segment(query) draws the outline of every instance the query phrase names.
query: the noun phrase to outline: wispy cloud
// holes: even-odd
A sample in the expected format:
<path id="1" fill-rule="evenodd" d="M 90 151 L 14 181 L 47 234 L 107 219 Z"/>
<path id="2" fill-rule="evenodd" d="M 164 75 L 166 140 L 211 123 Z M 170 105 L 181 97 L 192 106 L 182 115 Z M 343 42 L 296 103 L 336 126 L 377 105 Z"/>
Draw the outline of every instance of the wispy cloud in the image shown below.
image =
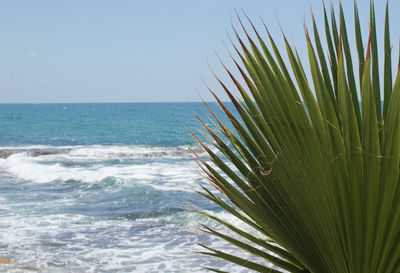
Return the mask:
<path id="1" fill-rule="evenodd" d="M 34 51 L 32 52 L 31 52 L 27 55 L 30 57 L 37 57 L 39 55 L 38 52 Z"/>

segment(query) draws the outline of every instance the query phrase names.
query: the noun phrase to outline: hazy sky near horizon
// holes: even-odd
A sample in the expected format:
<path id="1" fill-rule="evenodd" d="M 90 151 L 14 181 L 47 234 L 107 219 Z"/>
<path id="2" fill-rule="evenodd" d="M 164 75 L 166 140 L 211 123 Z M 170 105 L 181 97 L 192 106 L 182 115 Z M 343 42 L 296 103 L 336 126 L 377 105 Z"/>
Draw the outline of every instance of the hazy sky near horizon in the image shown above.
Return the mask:
<path id="1" fill-rule="evenodd" d="M 310 4 L 315 14 L 317 21 L 321 23 L 322 0 L 300 0 L 213 0 L 194 1 L 190 0 L 151 0 L 146 1 L 132 0 L 84 0 L 55 1 L 47 0 L 26 1 L 2 0 L 0 4 L 0 103 L 15 102 L 144 102 L 199 101 L 200 96 L 208 100 L 210 96 L 201 78 L 219 94 L 223 93 L 211 75 L 209 66 L 226 80 L 215 53 L 216 50 L 229 67 L 233 67 L 223 43 L 228 41 L 226 31 L 231 32 L 231 20 L 237 25 L 233 9 L 244 9 L 259 27 L 261 34 L 266 35 L 258 20 L 261 16 L 280 45 L 282 40 L 277 22 L 277 17 L 291 43 L 295 43 L 300 55 L 305 56 L 305 42 L 303 28 L 304 19 L 310 26 Z M 400 19 L 394 12 L 400 10 L 400 1 L 390 1 L 393 51 L 397 63 Z M 365 41 L 368 32 L 369 0 L 358 1 Z M 376 1 L 376 14 L 380 38 L 382 34 L 385 1 Z M 342 1 L 348 20 L 349 35 L 352 35 L 353 1 Z M 338 0 L 332 0 L 334 7 L 338 6 Z"/>

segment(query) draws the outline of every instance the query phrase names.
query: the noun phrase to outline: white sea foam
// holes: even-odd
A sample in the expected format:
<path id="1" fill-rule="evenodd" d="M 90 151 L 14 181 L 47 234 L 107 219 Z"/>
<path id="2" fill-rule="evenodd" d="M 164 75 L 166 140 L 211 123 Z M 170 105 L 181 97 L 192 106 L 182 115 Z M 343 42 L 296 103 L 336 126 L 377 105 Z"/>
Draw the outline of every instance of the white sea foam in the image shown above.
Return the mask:
<path id="1" fill-rule="evenodd" d="M 176 146 L 172 147 L 168 146 L 127 145 L 99 145 L 77 146 L 57 146 L 35 145 L 31 145 L 27 146 L 0 146 L 0 151 L 17 152 L 26 152 L 29 154 L 36 156 L 44 156 L 48 158 L 63 158 L 73 160 L 108 160 L 122 158 L 120 159 L 151 158 L 193 158 L 192 154 L 186 146 Z M 204 156 L 204 151 L 203 151 L 197 147 L 191 147 L 197 152 Z"/>
<path id="2" fill-rule="evenodd" d="M 236 272 L 248 272 L 237 266 L 201 255 L 193 252 L 204 250 L 196 242 L 202 243 L 217 249 L 222 249 L 227 252 L 244 257 L 250 256 L 213 236 L 207 235 L 193 228 L 197 226 L 195 220 L 205 221 L 200 215 L 187 212 L 181 212 L 168 217 L 152 218 L 130 221 L 126 219 L 116 220 L 103 220 L 88 216 L 68 214 L 56 215 L 24 215 L 9 217 L 4 217 L 3 225 L 0 225 L 0 240 L 4 246 L 0 250 L 0 255 L 11 257 L 19 262 L 17 265 L 5 266 L 0 265 L 0 271 L 7 267 L 9 272 L 19 272 L 24 271 L 29 267 L 32 271 L 47 272 L 208 272 L 201 269 L 199 265 L 214 267 L 222 270 Z M 175 219 L 182 219 L 178 223 Z"/>
<path id="3" fill-rule="evenodd" d="M 70 151 L 67 155 L 74 157 L 82 157 L 102 159 L 123 158 L 151 158 L 155 157 L 172 158 L 188 158 L 192 156 L 188 149 L 184 147 L 177 147 L 155 146 L 108 146 L 94 145 L 92 146 L 84 146 L 76 147 Z"/>
<path id="4" fill-rule="evenodd" d="M 237 254 L 238 250 L 222 241 L 198 231 L 198 221 L 228 233 L 228 231 L 213 221 L 203 216 L 186 211 L 174 212 L 182 203 L 177 200 L 168 200 L 169 196 L 179 196 L 183 201 L 194 196 L 185 192 L 191 192 L 199 187 L 196 182 L 200 179 L 196 172 L 197 167 L 192 158 L 186 157 L 186 152 L 180 147 L 120 146 L 96 146 L 65 146 L 61 147 L 43 146 L 29 146 L 8 149 L 14 154 L 0 160 L 0 171 L 2 176 L 14 178 L 11 183 L 23 180 L 32 192 L 28 191 L 21 196 L 17 193 L 17 198 L 0 198 L 0 209 L 2 213 L 0 224 L 0 256 L 5 256 L 19 261 L 18 265 L 0 265 L 0 271 L 15 272 L 35 271 L 40 272 L 204 272 L 198 265 L 214 267 L 227 271 L 241 272 L 238 267 L 193 252 L 202 250 L 196 242 Z M 144 196 L 145 203 L 155 207 L 154 211 L 133 203 L 125 203 L 119 192 L 129 188 L 136 189 L 136 185 L 150 186 L 159 191 L 183 191 L 175 195 L 165 194 L 160 204 L 151 202 L 154 195 Z M 49 193 L 47 189 L 53 187 L 39 183 L 56 183 L 73 180 L 89 185 L 78 185 L 73 194 L 66 192 Z M 213 211 L 216 215 L 241 228 L 251 230 L 244 223 L 227 213 Z M 110 177 L 117 181 L 118 187 L 112 182 L 111 193 L 96 185 L 105 185 Z M 109 212 L 115 208 L 122 208 L 121 214 L 112 212 L 115 217 L 109 217 Z M 101 204 L 96 202 L 98 195 L 105 200 L 104 212 Z M 36 151 L 57 151 L 53 153 L 32 154 Z M 130 216 L 130 209 L 134 215 L 138 210 L 139 218 Z M 85 202 L 94 198 L 94 203 Z M 93 216 L 98 212 L 100 216 Z M 1 150 L 7 150 L 5 146 Z M 119 199 L 113 199 L 116 195 Z"/>
<path id="5" fill-rule="evenodd" d="M 141 147 L 124 146 L 120 147 L 116 146 L 109 147 L 99 146 L 91 146 L 89 147 L 80 147 L 54 154 L 32 157 L 30 151 L 17 152 L 5 159 L 0 159 L 0 169 L 4 172 L 14 177 L 36 183 L 48 183 L 54 181 L 64 181 L 73 180 L 88 183 L 96 183 L 107 178 L 114 178 L 122 181 L 125 183 L 132 183 L 151 186 L 160 190 L 181 190 L 192 191 L 198 177 L 194 171 L 195 165 L 194 161 L 190 159 L 182 160 L 182 158 L 169 159 L 168 161 L 161 160 L 157 157 L 150 157 L 140 161 L 136 162 L 109 164 L 105 161 L 117 153 L 117 154 L 135 151 L 136 155 L 140 154 L 159 153 L 171 154 L 184 153 L 182 148 L 156 147 Z M 88 158 L 92 164 L 82 164 L 82 162 L 87 162 Z"/>

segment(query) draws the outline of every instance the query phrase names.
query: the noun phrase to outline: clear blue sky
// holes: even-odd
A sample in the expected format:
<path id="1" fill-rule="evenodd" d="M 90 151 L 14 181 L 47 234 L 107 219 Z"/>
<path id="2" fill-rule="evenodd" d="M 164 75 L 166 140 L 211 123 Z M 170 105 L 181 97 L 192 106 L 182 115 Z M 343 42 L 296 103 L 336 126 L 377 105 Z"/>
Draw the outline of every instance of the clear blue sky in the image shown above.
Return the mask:
<path id="1" fill-rule="evenodd" d="M 0 8 L 0 102 L 121 102 L 166 101 L 198 101 L 200 95 L 206 99 L 210 97 L 199 75 L 222 95 L 212 77 L 207 62 L 219 74 L 223 74 L 214 51 L 218 51 L 229 66 L 233 66 L 225 51 L 222 40 L 227 41 L 225 31 L 230 31 L 230 24 L 235 8 L 239 9 L 243 8 L 257 23 L 261 15 L 277 40 L 281 40 L 280 31 L 276 21 L 278 17 L 291 42 L 295 43 L 300 53 L 304 55 L 303 19 L 310 23 L 310 4 L 321 23 L 321 1 L 301 0 L 248 0 L 244 1 L 226 0 L 146 0 L 116 1 L 90 0 L 49 1 L 39 0 L 1 0 Z M 400 0 L 390 0 L 391 10 L 392 42 L 395 55 L 397 58 L 400 20 L 398 14 L 400 10 Z M 368 18 L 369 0 L 361 0 L 359 4 L 364 35 L 368 34 Z M 376 4 L 378 27 L 382 27 L 385 3 L 379 0 Z M 352 20 L 353 1 L 342 1 L 348 18 Z M 336 0 L 332 0 L 335 7 L 338 5 Z"/>

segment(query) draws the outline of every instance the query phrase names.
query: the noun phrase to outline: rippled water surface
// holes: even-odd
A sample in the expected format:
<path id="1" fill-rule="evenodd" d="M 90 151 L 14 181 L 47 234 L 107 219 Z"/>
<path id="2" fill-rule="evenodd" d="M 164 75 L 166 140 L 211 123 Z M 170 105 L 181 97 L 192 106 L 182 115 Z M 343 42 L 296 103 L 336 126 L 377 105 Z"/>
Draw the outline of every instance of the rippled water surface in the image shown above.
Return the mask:
<path id="1" fill-rule="evenodd" d="M 224 270 L 240 272 L 239 268 L 197 253 L 201 249 L 196 242 L 231 250 L 225 243 L 199 231 L 198 220 L 212 226 L 216 224 L 182 208 L 191 203 L 233 221 L 237 221 L 193 192 L 199 189 L 198 183 L 202 181 L 195 163 L 186 145 L 202 153 L 186 129 L 196 130 L 198 126 L 192 111 L 205 117 L 203 105 L 195 103 L 167 103 L 163 104 L 0 104 L 0 255 L 18 261 L 17 265 L 0 265 L 0 272 L 202 272 L 201 266 L 212 266 Z"/>

